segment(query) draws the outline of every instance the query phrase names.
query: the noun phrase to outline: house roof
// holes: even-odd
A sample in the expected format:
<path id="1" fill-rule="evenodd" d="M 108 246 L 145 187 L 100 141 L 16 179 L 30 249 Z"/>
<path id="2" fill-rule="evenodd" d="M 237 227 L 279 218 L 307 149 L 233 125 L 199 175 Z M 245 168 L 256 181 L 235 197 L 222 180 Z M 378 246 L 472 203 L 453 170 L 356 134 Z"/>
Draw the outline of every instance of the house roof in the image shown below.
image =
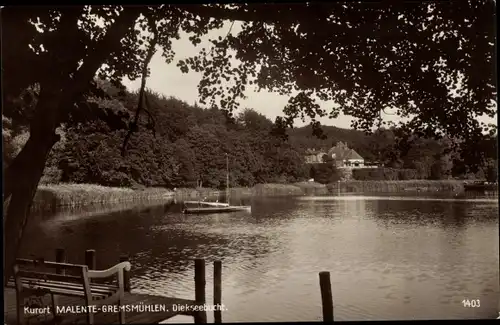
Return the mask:
<path id="1" fill-rule="evenodd" d="M 363 160 L 363 158 L 354 150 L 349 148 L 345 143 L 341 142 L 339 142 L 336 146 L 332 147 L 328 152 L 328 155 L 336 160 L 345 160 L 354 159 Z M 332 156 L 335 155 L 335 157 Z"/>
<path id="2" fill-rule="evenodd" d="M 355 151 L 356 150 L 350 149 L 350 151 L 348 155 L 348 158 L 345 159 L 353 159 L 360 160 L 364 160 L 363 157 L 362 157 Z"/>

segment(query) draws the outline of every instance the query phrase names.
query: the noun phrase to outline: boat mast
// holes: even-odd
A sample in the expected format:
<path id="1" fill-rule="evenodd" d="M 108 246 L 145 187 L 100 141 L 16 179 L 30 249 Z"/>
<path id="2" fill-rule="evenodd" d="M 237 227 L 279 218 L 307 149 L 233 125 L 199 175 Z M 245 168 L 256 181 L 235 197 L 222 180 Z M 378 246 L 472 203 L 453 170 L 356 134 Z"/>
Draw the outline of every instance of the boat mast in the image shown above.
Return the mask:
<path id="1" fill-rule="evenodd" d="M 229 205 L 229 164 L 228 155 L 226 152 L 226 200 Z"/>

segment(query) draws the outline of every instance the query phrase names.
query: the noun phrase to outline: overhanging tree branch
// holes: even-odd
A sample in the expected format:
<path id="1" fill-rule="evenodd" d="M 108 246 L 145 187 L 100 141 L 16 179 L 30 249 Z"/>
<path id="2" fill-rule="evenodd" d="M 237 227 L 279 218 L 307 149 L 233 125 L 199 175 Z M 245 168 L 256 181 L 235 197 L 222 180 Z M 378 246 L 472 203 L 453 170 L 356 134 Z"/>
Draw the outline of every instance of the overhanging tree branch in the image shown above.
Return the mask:
<path id="1" fill-rule="evenodd" d="M 301 17 L 297 14 L 304 11 L 302 10 L 307 7 L 303 4 L 296 4 L 292 5 L 288 4 L 257 4 L 246 4 L 236 5 L 236 8 L 231 9 L 226 5 L 222 4 L 197 6 L 191 5 L 180 5 L 178 8 L 201 17 L 210 17 L 215 19 L 230 20 L 230 21 L 263 22 L 275 23 L 279 17 L 283 18 L 286 14 L 288 18 L 295 17 L 297 20 Z M 292 9 L 300 9 L 301 9 L 292 11 Z"/>
<path id="2" fill-rule="evenodd" d="M 129 125 L 129 129 L 126 135 L 122 146 L 121 153 L 122 157 L 124 157 L 126 153 L 126 148 L 132 134 L 138 130 L 138 122 L 141 111 L 144 109 L 149 116 L 150 121 L 153 120 L 152 116 L 148 110 L 143 107 L 143 101 L 146 96 L 145 92 L 146 82 L 148 74 L 148 67 L 151 60 L 153 56 L 156 51 L 156 46 L 159 37 L 155 22 L 150 19 L 149 24 L 153 32 L 154 36 L 151 42 L 143 65 L 141 81 L 141 86 L 139 92 L 138 105 L 135 114 L 134 119 Z"/>

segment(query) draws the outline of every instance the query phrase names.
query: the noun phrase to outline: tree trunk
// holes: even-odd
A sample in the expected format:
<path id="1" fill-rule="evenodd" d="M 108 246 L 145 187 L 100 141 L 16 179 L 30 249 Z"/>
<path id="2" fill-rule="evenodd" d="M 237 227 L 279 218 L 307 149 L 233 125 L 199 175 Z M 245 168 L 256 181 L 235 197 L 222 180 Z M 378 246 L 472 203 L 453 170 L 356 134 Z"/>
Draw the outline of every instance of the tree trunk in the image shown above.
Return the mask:
<path id="1" fill-rule="evenodd" d="M 54 133 L 43 138 L 31 136 L 20 154 L 22 158 L 18 160 L 10 175 L 15 180 L 15 184 L 11 184 L 12 189 L 6 215 L 4 219 L 5 238 L 5 284 L 12 273 L 12 267 L 19 250 L 21 241 L 25 227 L 26 227 L 32 203 L 34 197 L 45 166 L 46 159 L 52 147 L 58 140 L 58 136 Z"/>
<path id="2" fill-rule="evenodd" d="M 5 184 L 6 192 L 4 198 L 4 203 L 8 200 L 6 214 L 4 218 L 5 238 L 5 284 L 12 274 L 14 261 L 17 255 L 24 230 L 26 226 L 33 199 L 43 172 L 48 155 L 54 144 L 60 139 L 55 132 L 60 120 L 59 102 L 64 94 L 56 84 L 42 88 L 36 109 L 36 113 L 31 123 L 30 136 L 24 147 L 5 172 Z"/>
<path id="3" fill-rule="evenodd" d="M 55 132 L 61 121 L 67 108 L 74 104 L 75 96 L 84 93 L 89 83 L 94 77 L 96 72 L 110 54 L 121 49 L 121 40 L 134 25 L 134 23 L 141 12 L 133 7 L 127 7 L 109 28 L 104 38 L 97 43 L 94 49 L 85 59 L 83 64 L 73 77 L 69 76 L 61 76 L 46 80 L 40 85 L 41 90 L 34 116 L 31 122 L 30 137 L 21 151 L 4 173 L 4 208 L 7 207 L 7 212 L 4 217 L 5 243 L 4 286 L 13 272 L 13 268 L 28 220 L 33 199 L 43 172 L 48 155 L 54 144 L 60 139 Z M 80 56 L 75 56 L 75 68 L 81 58 Z M 54 68 L 57 69 L 56 62 Z"/>

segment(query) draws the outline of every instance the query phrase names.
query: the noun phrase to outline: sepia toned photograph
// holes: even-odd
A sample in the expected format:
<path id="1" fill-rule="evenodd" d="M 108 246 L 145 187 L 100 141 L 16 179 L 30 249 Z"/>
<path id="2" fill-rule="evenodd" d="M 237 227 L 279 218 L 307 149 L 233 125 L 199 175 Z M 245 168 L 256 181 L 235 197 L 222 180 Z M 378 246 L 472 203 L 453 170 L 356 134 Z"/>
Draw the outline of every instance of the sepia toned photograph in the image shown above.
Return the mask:
<path id="1" fill-rule="evenodd" d="M 496 41 L 496 0 L 442 1 L 401 1 L 370 1 L 210 3 L 139 5 L 7 5 L 0 8 L 1 46 L 4 249 L 4 325 L 223 323 L 500 319 L 500 289 Z"/>

